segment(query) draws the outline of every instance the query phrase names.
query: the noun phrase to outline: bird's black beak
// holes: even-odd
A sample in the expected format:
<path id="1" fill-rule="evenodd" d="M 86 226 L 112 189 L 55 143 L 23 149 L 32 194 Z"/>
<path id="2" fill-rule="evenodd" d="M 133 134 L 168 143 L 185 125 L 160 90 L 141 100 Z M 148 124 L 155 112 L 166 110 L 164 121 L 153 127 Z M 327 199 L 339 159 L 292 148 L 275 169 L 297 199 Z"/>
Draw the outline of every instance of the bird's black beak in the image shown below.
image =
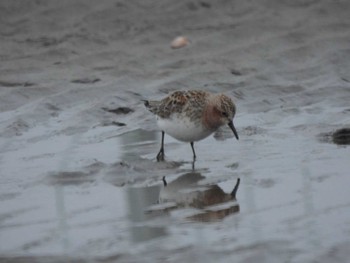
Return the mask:
<path id="1" fill-rule="evenodd" d="M 239 137 L 235 127 L 234 126 L 233 122 L 231 120 L 228 124 L 229 128 L 230 127 L 234 134 L 237 140 L 239 140 Z"/>

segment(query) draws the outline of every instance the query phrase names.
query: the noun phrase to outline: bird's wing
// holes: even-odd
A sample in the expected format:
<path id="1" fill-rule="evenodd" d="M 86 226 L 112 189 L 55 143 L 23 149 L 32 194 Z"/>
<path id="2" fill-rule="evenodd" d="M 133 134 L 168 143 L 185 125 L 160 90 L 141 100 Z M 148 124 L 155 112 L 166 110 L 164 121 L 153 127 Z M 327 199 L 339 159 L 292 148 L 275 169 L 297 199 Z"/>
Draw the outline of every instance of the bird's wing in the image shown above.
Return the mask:
<path id="1" fill-rule="evenodd" d="M 153 113 L 163 118 L 169 118 L 171 114 L 176 113 L 181 113 L 189 107 L 201 108 L 197 104 L 201 104 L 204 99 L 204 94 L 207 92 L 201 91 L 175 91 L 175 92 L 166 97 L 160 101 L 146 101 L 145 104 L 148 109 Z"/>

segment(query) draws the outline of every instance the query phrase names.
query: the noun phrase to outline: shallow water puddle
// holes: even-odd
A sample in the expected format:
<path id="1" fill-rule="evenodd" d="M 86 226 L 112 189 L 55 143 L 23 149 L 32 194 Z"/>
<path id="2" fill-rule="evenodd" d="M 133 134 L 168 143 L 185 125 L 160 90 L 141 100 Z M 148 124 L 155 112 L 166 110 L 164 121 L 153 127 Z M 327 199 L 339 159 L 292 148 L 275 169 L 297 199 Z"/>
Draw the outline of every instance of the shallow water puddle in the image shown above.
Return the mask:
<path id="1" fill-rule="evenodd" d="M 166 235 L 166 230 L 165 226 L 156 226 L 150 223 L 153 217 L 154 219 L 154 215 L 146 212 L 146 208 L 155 204 L 159 198 L 159 195 L 161 187 L 160 185 L 152 185 L 154 186 L 142 187 L 128 187 L 126 191 L 127 196 L 128 208 L 128 218 L 130 221 L 130 234 L 132 242 L 140 242 L 145 241 Z"/>
<path id="2" fill-rule="evenodd" d="M 347 173 L 348 166 L 345 160 L 348 149 L 344 147 L 340 148 L 334 145 L 318 143 L 317 138 L 310 140 L 298 135 L 288 136 L 282 131 L 271 136 L 261 135 L 255 135 L 254 141 L 250 137 L 242 138 L 239 144 L 233 144 L 229 141 L 222 142 L 209 138 L 197 145 L 200 154 L 194 171 L 190 171 L 189 165 L 185 164 L 187 171 L 176 170 L 168 171 L 165 177 L 168 182 L 167 187 L 162 187 L 159 193 L 159 203 L 148 208 L 147 213 L 159 215 L 168 215 L 176 222 L 201 221 L 223 221 L 223 228 L 233 235 L 241 237 L 238 244 L 251 244 L 268 240 L 275 240 L 282 239 L 292 243 L 294 248 L 303 249 L 319 249 L 323 246 L 328 246 L 338 241 L 347 239 L 346 220 L 349 216 L 349 195 L 345 186 L 350 183 Z M 241 177 L 242 183 L 237 195 L 238 202 L 224 202 L 219 205 L 206 207 L 205 200 L 227 196 L 233 189 L 237 176 Z M 190 154 L 188 146 L 179 144 L 174 148 L 170 139 L 170 145 L 165 144 L 169 152 L 168 159 L 181 155 L 185 160 Z M 211 235 L 211 242 L 217 243 L 221 234 Z M 235 225 L 234 230 L 228 230 L 231 224 Z M 239 212 L 236 217 L 225 217 Z M 176 223 L 170 229 L 179 228 Z M 207 232 L 205 226 L 202 231 Z M 339 225 L 335 230 L 334 225 Z"/>
<path id="3" fill-rule="evenodd" d="M 75 163 L 73 159 L 65 160 L 67 169 L 55 171 L 22 186 L 12 183 L 8 185 L 7 192 L 2 195 L 0 226 L 7 239 L 1 240 L 3 252 L 57 253 L 86 254 L 133 253 L 133 249 L 146 250 L 153 246 L 169 249 L 200 244 L 210 251 L 228 251 L 241 246 L 255 252 L 255 244 L 284 240 L 287 245 L 283 248 L 287 254 L 296 249 L 317 249 L 325 245 L 335 244 L 338 240 L 346 240 L 349 197 L 346 185 L 350 183 L 346 173 L 348 169 L 344 161 L 347 149 L 306 139 L 300 136 L 289 137 L 281 133 L 271 136 L 257 134 L 242 137 L 239 143 L 232 140 L 218 141 L 211 137 L 197 144 L 198 159 L 192 171 L 191 152 L 189 145 L 166 138 L 166 162 L 157 163 L 154 158 L 159 149 L 160 133 L 137 130 L 117 136 L 94 137 L 92 133 L 82 139 L 84 143 L 81 147 L 77 143 L 72 149 L 77 153 L 92 148 L 79 163 Z M 57 155 L 61 158 L 51 159 L 53 163 L 72 155 L 61 149 L 62 153 Z M 237 177 L 242 179 L 235 199 L 231 194 L 237 183 Z M 100 147 L 93 155 L 95 147 Z M 336 239 L 333 232 L 337 233 Z"/>
<path id="4" fill-rule="evenodd" d="M 30 177 L 19 178 L 15 173 L 12 179 L 19 179 L 19 184 L 14 180 L 10 182 L 2 195 L 0 226 L 4 235 L 8 237 L 6 241 L 2 240 L 2 251 L 11 252 L 20 251 L 40 254 L 42 250 L 48 253 L 83 253 L 91 250 L 100 252 L 113 250 L 124 251 L 133 243 L 139 243 L 169 235 L 169 221 L 176 220 L 178 214 L 180 221 L 211 221 L 236 212 L 236 208 L 232 210 L 230 204 L 226 207 L 216 207 L 215 205 L 227 200 L 224 192 L 212 182 L 198 185 L 199 179 L 203 179 L 208 170 L 192 174 L 191 169 L 191 162 L 173 161 L 170 158 L 176 156 L 187 155 L 189 147 L 174 144 L 170 138 L 167 147 L 169 158 L 167 162 L 157 163 L 154 157 L 159 147 L 158 133 L 137 130 L 115 137 L 103 139 L 96 137 L 95 131 L 76 139 L 73 145 L 68 144 L 73 139 L 63 136 L 45 140 L 46 145 L 57 145 L 61 147 L 46 148 L 41 146 L 44 142 L 32 142 L 21 154 L 26 155 L 31 164 Z M 183 178 L 190 178 L 190 183 L 183 182 L 179 190 L 180 195 L 164 199 L 164 190 L 171 192 L 172 186 Z M 196 202 L 206 202 L 199 206 L 184 203 L 177 198 L 185 195 L 196 200 Z M 217 193 L 221 196 L 219 201 L 213 202 L 209 201 Z M 190 213 L 181 214 L 185 207 L 193 207 Z M 162 179 L 165 175 L 169 183 L 168 187 L 164 187 Z M 48 157 L 50 165 L 40 166 Z M 173 218 L 171 214 L 175 207 L 179 211 Z M 31 153 L 39 157 L 31 160 Z M 51 151 L 52 155 L 46 155 L 46 151 Z M 51 172 L 45 172 L 49 167 Z M 25 161 L 20 164 L 26 166 Z M 236 202 L 231 206 L 236 207 Z M 164 209 L 159 209 L 162 204 Z"/>

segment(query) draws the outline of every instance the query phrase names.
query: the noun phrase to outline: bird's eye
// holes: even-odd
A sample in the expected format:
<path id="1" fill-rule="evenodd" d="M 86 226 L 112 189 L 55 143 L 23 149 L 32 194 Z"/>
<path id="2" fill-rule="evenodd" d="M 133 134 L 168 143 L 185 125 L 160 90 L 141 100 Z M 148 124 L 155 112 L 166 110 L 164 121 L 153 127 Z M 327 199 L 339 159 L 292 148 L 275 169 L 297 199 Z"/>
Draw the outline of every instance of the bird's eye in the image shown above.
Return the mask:
<path id="1" fill-rule="evenodd" d="M 228 117 L 228 114 L 226 112 L 222 112 L 222 116 L 227 117 Z"/>

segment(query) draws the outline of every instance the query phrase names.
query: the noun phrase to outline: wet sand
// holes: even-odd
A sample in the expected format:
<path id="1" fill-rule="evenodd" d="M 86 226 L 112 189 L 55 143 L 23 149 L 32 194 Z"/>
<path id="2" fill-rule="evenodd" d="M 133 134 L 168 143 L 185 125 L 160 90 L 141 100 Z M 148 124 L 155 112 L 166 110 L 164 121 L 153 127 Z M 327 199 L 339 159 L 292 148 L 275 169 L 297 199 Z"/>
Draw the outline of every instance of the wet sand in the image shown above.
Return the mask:
<path id="1" fill-rule="evenodd" d="M 346 262 L 350 257 L 350 193 L 349 160 L 350 152 L 348 135 L 337 131 L 350 127 L 350 2 L 321 0 L 207 1 L 64 1 L 1 1 L 0 10 L 0 262 L 190 262 Z M 165 136 L 166 162 L 157 163 L 155 157 L 160 147 L 160 135 L 153 116 L 144 108 L 141 99 L 160 98 L 177 89 L 200 89 L 225 93 L 234 99 L 238 108 L 235 124 L 241 139 L 237 142 L 229 128 L 224 128 L 213 136 L 196 144 L 197 160 L 193 171 L 191 146 Z M 186 36 L 190 42 L 186 47 L 175 49 L 170 48 L 171 40 L 180 35 Z M 239 177 L 240 183 L 235 199 L 230 195 Z"/>

